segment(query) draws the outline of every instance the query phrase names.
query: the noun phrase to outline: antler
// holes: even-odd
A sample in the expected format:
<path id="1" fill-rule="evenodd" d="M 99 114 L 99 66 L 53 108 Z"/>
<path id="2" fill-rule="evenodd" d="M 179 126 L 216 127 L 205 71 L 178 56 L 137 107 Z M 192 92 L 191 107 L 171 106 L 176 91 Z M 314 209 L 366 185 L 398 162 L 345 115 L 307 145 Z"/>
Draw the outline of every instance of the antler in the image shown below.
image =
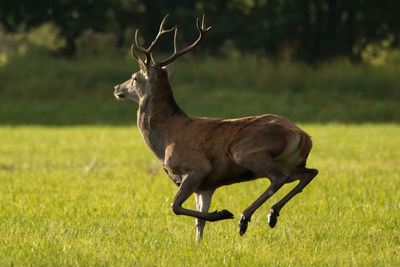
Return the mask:
<path id="1" fill-rule="evenodd" d="M 177 26 L 174 26 L 173 28 L 165 30 L 164 25 L 169 15 L 168 13 L 163 19 L 160 25 L 159 31 L 155 38 L 148 48 L 146 49 L 139 43 L 138 38 L 138 33 L 139 29 L 136 30 L 135 35 L 135 42 L 137 49 L 145 54 L 146 58 L 144 62 L 147 65 L 151 64 L 150 63 L 150 59 L 152 59 L 153 60 L 151 52 L 161 36 L 166 33 L 176 30 Z M 135 54 L 134 49 L 134 44 L 132 44 L 131 49 L 131 51 L 134 57 L 138 60 L 140 58 Z"/>
<path id="2" fill-rule="evenodd" d="M 167 14 L 163 19 L 161 23 L 159 31 L 151 45 L 146 49 L 141 46 L 138 41 L 138 29 L 136 30 L 135 35 L 135 43 L 138 50 L 144 53 L 146 57 L 145 64 L 148 65 L 150 64 L 150 59 L 153 63 L 152 66 L 156 66 L 160 67 L 165 66 L 173 62 L 177 58 L 183 55 L 193 49 L 198 45 L 205 35 L 212 27 L 207 27 L 206 29 L 205 22 L 205 18 L 203 13 L 201 24 L 199 19 L 197 17 L 196 24 L 197 28 L 199 32 L 199 36 L 195 42 L 185 48 L 181 50 L 177 50 L 177 37 L 178 29 L 176 25 L 173 28 L 166 30 L 163 29 L 164 25 L 169 14 Z M 163 33 L 167 33 L 173 31 L 174 29 L 174 51 L 172 55 L 166 59 L 160 62 L 156 62 L 151 54 L 152 50 Z M 138 61 L 139 57 L 135 54 L 134 48 L 134 44 L 132 44 L 131 49 L 132 54 Z"/>
<path id="3" fill-rule="evenodd" d="M 177 48 L 177 36 L 178 30 L 179 29 L 175 28 L 174 37 L 174 52 L 171 56 L 164 60 L 160 62 L 155 62 L 155 64 L 161 67 L 169 64 L 175 60 L 177 58 L 183 55 L 193 49 L 198 45 L 205 35 L 211 28 L 212 27 L 205 27 L 205 18 L 203 14 L 201 25 L 199 20 L 197 17 L 196 25 L 199 32 L 199 36 L 195 42 L 189 46 L 183 49 L 178 51 Z"/>

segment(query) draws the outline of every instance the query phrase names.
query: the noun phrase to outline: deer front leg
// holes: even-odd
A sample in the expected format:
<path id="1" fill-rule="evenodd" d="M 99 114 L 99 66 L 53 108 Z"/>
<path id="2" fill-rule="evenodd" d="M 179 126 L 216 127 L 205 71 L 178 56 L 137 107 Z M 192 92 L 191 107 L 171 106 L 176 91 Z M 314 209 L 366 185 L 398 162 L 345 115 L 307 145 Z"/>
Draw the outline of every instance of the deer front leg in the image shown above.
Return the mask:
<path id="1" fill-rule="evenodd" d="M 175 197 L 171 206 L 173 212 L 177 215 L 185 215 L 194 217 L 202 220 L 211 221 L 215 221 L 234 218 L 233 214 L 227 210 L 217 211 L 211 213 L 207 212 L 190 210 L 182 207 L 182 205 L 196 190 L 202 181 L 204 177 L 204 173 L 201 175 L 195 172 L 191 172 L 191 174 L 186 175 L 183 180 Z"/>
<path id="2" fill-rule="evenodd" d="M 196 203 L 196 207 L 197 211 L 204 212 L 208 212 L 211 203 L 211 199 L 214 192 L 214 190 L 210 190 L 208 191 L 196 192 L 195 195 Z M 203 236 L 203 232 L 206 222 L 205 220 L 200 219 L 196 218 L 196 240 L 199 241 L 201 240 Z"/>

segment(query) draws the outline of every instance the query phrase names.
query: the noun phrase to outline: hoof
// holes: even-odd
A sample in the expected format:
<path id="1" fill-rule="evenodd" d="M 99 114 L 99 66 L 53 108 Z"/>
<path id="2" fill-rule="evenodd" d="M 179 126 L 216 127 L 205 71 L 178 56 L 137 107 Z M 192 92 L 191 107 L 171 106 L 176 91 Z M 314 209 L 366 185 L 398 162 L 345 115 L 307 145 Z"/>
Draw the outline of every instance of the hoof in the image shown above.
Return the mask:
<path id="1" fill-rule="evenodd" d="M 208 220 L 209 221 L 217 221 L 227 219 L 233 219 L 234 217 L 234 215 L 230 212 L 227 210 L 222 210 L 220 211 L 215 211 L 211 213 L 210 212 L 211 216 Z"/>
<path id="2" fill-rule="evenodd" d="M 277 222 L 277 217 L 279 216 L 279 212 L 274 211 L 276 210 L 271 209 L 269 214 L 268 217 L 268 223 L 271 228 L 274 228 Z"/>
<path id="3" fill-rule="evenodd" d="M 238 221 L 239 227 L 239 235 L 242 236 L 243 236 L 246 231 L 248 226 L 248 221 L 249 223 L 250 219 L 247 219 L 245 216 L 241 215 L 241 218 L 239 222 Z"/>
<path id="4" fill-rule="evenodd" d="M 233 219 L 234 217 L 234 215 L 230 212 L 227 210 L 222 210 L 218 213 L 220 213 L 222 218 L 220 219 Z"/>

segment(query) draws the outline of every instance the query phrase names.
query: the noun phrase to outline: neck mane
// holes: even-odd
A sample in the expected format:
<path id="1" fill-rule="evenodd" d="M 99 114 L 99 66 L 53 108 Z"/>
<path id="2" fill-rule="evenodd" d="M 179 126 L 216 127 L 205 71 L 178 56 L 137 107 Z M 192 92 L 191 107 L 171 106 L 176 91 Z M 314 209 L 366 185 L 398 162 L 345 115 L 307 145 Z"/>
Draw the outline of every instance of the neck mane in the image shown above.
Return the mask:
<path id="1" fill-rule="evenodd" d="M 145 141 L 151 149 L 160 160 L 164 160 L 165 148 L 168 143 L 167 136 L 168 136 L 167 132 L 172 129 L 166 125 L 174 118 L 187 118 L 187 115 L 183 112 L 174 99 L 171 87 L 168 82 L 154 87 L 149 90 L 151 93 L 142 97 L 139 102 L 139 107 L 137 115 L 137 123 L 140 131 Z"/>

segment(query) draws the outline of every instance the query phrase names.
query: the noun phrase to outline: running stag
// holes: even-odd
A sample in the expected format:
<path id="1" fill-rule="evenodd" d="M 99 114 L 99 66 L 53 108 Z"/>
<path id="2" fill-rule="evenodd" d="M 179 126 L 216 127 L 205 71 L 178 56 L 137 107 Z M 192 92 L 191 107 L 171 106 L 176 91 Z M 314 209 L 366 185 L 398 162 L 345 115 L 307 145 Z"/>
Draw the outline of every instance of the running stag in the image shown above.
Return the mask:
<path id="1" fill-rule="evenodd" d="M 299 183 L 286 196 L 272 206 L 268 218 L 268 223 L 271 228 L 275 226 L 281 209 L 290 199 L 300 192 L 319 172 L 315 169 L 306 168 L 306 161 L 312 146 L 311 137 L 288 119 L 274 115 L 264 115 L 232 119 L 208 118 L 193 118 L 183 112 L 174 99 L 173 94 L 168 78 L 171 73 L 171 63 L 181 56 L 195 48 L 203 39 L 212 27 L 205 27 L 204 15 L 201 21 L 197 19 L 198 38 L 190 45 L 182 49 L 178 49 L 177 42 L 178 27 L 164 29 L 168 14 L 162 21 L 157 36 L 147 49 L 140 44 L 137 30 L 135 34 L 135 41 L 131 48 L 132 54 L 138 62 L 140 70 L 132 75 L 130 79 L 115 87 L 114 95 L 119 99 L 127 98 L 139 104 L 137 115 L 137 123 L 144 140 L 161 162 L 166 173 L 179 188 L 172 204 L 172 209 L 175 214 L 196 217 L 197 239 L 202 239 L 205 221 L 216 221 L 235 218 L 228 210 L 209 212 L 211 199 L 216 189 L 222 186 L 267 177 L 271 183 L 264 193 L 242 212 L 239 222 L 239 234 L 243 235 L 246 231 L 253 213 L 269 198 L 285 184 L 299 179 Z M 161 61 L 156 60 L 151 53 L 162 35 L 174 31 L 174 50 L 171 56 Z M 194 192 L 196 201 L 196 210 L 186 209 L 182 205 Z M 134 49 L 143 53 L 144 59 L 137 55 Z"/>

